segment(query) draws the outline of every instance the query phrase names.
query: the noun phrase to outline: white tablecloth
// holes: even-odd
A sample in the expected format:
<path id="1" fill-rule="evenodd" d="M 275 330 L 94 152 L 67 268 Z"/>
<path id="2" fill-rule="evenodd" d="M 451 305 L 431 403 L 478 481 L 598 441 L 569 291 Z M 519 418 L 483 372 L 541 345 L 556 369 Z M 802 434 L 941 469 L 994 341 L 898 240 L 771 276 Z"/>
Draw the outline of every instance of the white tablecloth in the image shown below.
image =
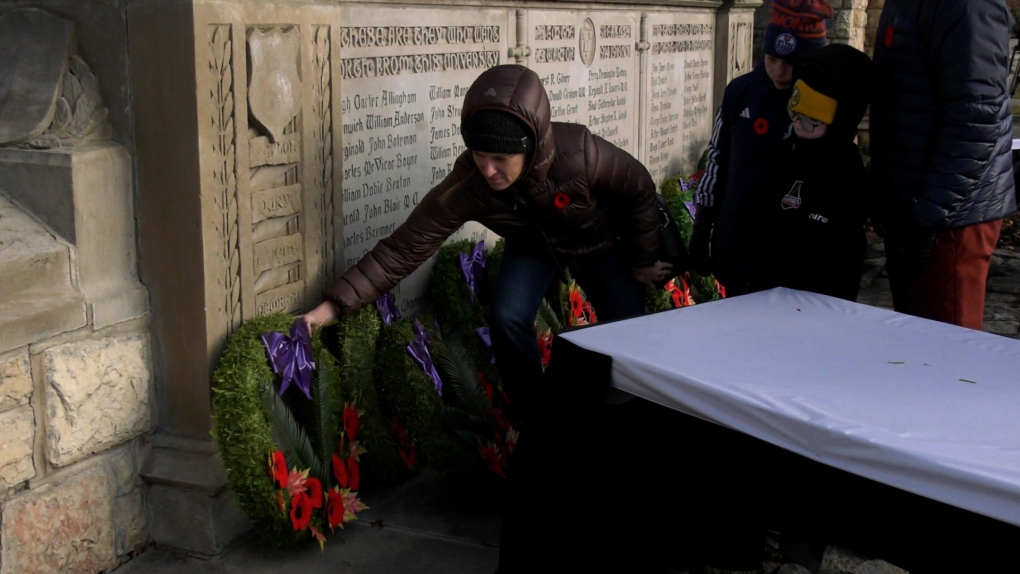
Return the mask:
<path id="1" fill-rule="evenodd" d="M 810 293 L 780 288 L 578 330 L 561 335 L 580 347 L 613 357 L 612 386 L 627 392 L 746 433 L 831 466 L 1020 526 L 1020 341 Z"/>

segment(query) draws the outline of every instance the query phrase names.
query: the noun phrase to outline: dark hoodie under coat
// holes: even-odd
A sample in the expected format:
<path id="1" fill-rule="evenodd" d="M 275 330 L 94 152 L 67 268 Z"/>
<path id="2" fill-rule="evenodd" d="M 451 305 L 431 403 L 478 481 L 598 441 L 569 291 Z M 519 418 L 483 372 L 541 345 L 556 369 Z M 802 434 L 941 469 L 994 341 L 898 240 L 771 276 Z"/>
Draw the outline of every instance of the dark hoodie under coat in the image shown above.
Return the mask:
<path id="1" fill-rule="evenodd" d="M 748 291 L 758 291 L 779 286 L 815 292 L 854 301 L 858 294 L 866 245 L 865 231 L 870 183 L 855 138 L 859 124 L 868 106 L 873 79 L 872 63 L 867 55 L 847 45 L 832 44 L 807 53 L 796 61 L 794 75 L 838 102 L 834 120 L 820 139 L 799 139 L 792 131 L 777 152 L 768 190 L 754 229 L 755 245 Z"/>
<path id="2" fill-rule="evenodd" d="M 502 237 L 532 244 L 537 253 L 549 253 L 549 244 L 558 255 L 569 256 L 600 252 L 619 245 L 634 268 L 650 267 L 658 258 L 658 214 L 655 202 L 656 187 L 647 169 L 630 154 L 590 132 L 584 125 L 552 122 L 547 94 L 536 72 L 519 65 L 499 65 L 483 72 L 467 91 L 462 109 L 461 126 L 479 110 L 502 110 L 522 119 L 535 133 L 535 147 L 520 178 L 508 189 L 494 192 L 477 169 L 469 150 L 459 155 L 449 176 L 430 190 L 401 225 L 324 290 L 324 298 L 336 304 L 340 317 L 348 316 L 387 292 L 434 254 L 449 237 L 468 221 L 477 221 Z"/>

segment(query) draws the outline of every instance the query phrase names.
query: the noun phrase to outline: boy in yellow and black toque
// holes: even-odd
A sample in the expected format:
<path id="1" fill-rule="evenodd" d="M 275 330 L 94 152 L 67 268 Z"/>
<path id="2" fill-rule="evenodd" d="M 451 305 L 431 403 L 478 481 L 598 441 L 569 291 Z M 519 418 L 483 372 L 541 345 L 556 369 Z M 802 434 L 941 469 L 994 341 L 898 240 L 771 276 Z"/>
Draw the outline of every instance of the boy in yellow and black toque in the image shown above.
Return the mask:
<path id="1" fill-rule="evenodd" d="M 726 87 L 708 147 L 705 173 L 699 184 L 695 199 L 697 205 L 694 228 L 689 247 L 692 271 L 704 276 L 711 274 L 725 287 L 727 295 L 738 295 L 747 292 L 752 262 L 748 255 L 759 239 L 749 234 L 756 207 L 762 202 L 774 155 L 790 123 L 786 108 L 792 90 L 794 59 L 824 46 L 826 42 L 826 19 L 832 16 L 832 8 L 826 0 L 774 0 L 762 44 L 763 60 L 750 72 L 734 79 Z"/>
<path id="2" fill-rule="evenodd" d="M 796 61 L 794 86 L 788 105 L 788 114 L 792 120 L 791 132 L 778 151 L 767 194 L 755 226 L 756 236 L 770 238 L 756 249 L 750 291 L 758 291 L 780 286 L 825 294 L 853 301 L 857 298 L 865 251 L 865 230 L 870 184 L 855 137 L 869 102 L 873 81 L 873 66 L 868 55 L 848 45 L 832 44 L 804 55 Z"/>

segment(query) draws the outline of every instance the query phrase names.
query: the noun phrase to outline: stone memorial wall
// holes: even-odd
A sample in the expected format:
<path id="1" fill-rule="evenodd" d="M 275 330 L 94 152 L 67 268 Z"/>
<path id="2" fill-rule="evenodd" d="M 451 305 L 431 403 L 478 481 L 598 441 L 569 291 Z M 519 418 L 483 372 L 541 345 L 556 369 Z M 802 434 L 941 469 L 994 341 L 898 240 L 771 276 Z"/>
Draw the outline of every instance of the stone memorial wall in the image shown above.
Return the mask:
<path id="1" fill-rule="evenodd" d="M 643 91 L 646 108 L 641 126 L 645 133 L 645 164 L 657 182 L 676 174 L 692 172 L 711 135 L 713 75 L 714 14 L 691 11 L 662 13 L 649 17 L 647 39 L 649 56 Z"/>
<path id="2" fill-rule="evenodd" d="M 637 39 L 640 17 L 639 12 L 547 11 L 528 11 L 526 43 L 531 47 L 531 56 L 526 64 L 540 76 L 549 96 L 553 121 L 586 124 L 592 132 L 637 156 L 637 131 L 638 60 Z"/>
<path id="3" fill-rule="evenodd" d="M 32 248 L 7 266 L 8 308 L 22 313 L 0 333 L 0 376 L 15 389 L 0 411 L 10 424 L 4 438 L 29 447 L 13 450 L 0 464 L 8 494 L 3 528 L 19 529 L 17 507 L 76 486 L 79 471 L 116 478 L 115 536 L 81 558 L 108 567 L 148 540 L 200 554 L 217 554 L 247 526 L 231 503 L 211 436 L 210 378 L 229 335 L 246 319 L 279 311 L 298 314 L 319 303 L 321 290 L 394 230 L 465 149 L 458 128 L 464 92 L 481 71 L 496 64 L 519 63 L 536 69 L 549 92 L 553 121 L 578 122 L 644 161 L 656 181 L 693 170 L 711 134 L 712 113 L 728 80 L 750 70 L 756 0 L 619 0 L 610 3 L 494 0 L 407 0 L 341 1 L 145 0 L 84 4 L 75 0 L 46 0 L 47 8 L 78 24 L 79 55 L 63 53 L 76 44 L 46 28 L 0 41 L 20 57 L 1 64 L 0 69 L 33 72 L 45 59 L 23 56 L 28 43 L 61 52 L 48 80 L 31 84 L 46 89 L 48 106 L 58 77 L 75 76 L 82 89 L 66 98 L 79 121 L 95 116 L 86 147 L 69 147 L 60 122 L 0 104 L 0 117 L 31 120 L 28 135 L 57 141 L 56 150 L 6 149 L 0 156 L 0 195 L 9 196 L 2 228 Z M 73 406 L 57 383 L 77 391 L 91 384 L 72 363 L 84 349 L 97 361 L 133 366 L 118 385 L 153 380 L 107 418 L 93 413 L 90 393 Z M 421 310 L 429 263 L 394 289 L 404 314 Z M 25 567 L 11 556 L 43 556 L 26 546 L 4 547 L 3 571 Z M 472 223 L 452 238 L 495 241 L 497 236 Z M 145 496 L 128 481 L 144 457 L 140 473 L 150 486 Z M 159 432 L 145 437 L 145 454 L 134 448 L 159 414 Z M 21 0 L 0 8 L 0 17 L 34 2 Z M 70 524 L 95 524 L 72 507 Z M 47 403 L 58 400 L 76 412 L 49 409 Z M 101 217 L 92 212 L 98 196 L 106 208 Z M 61 424 L 77 420 L 84 426 L 71 432 Z M 45 272 L 17 270 L 45 264 Z M 45 531 L 32 539 L 45 546 Z M 27 27 L 10 19 L 14 32 Z"/>

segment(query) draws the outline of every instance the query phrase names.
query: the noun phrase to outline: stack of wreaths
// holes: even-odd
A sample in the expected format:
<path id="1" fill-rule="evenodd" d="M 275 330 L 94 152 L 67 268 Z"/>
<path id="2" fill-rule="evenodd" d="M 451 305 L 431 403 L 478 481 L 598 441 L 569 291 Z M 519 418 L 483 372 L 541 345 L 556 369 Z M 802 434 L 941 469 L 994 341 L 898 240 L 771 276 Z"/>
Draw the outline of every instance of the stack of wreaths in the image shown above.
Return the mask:
<path id="1" fill-rule="evenodd" d="M 486 321 L 491 283 L 502 254 L 502 240 L 486 252 L 482 244 L 461 240 L 440 249 L 426 296 L 436 313 L 403 318 L 389 295 L 349 318 L 309 336 L 302 323 L 289 314 L 276 314 L 247 320 L 232 336 L 214 375 L 213 406 L 216 424 L 213 434 L 219 444 L 234 499 L 247 514 L 265 546 L 279 548 L 314 539 L 322 543 L 327 532 L 340 529 L 366 507 L 357 495 L 363 478 L 380 482 L 400 481 L 427 467 L 449 472 L 485 468 L 498 477 L 506 475 L 518 436 L 503 411 L 506 401 L 489 344 Z M 568 272 L 568 282 L 561 286 L 559 301 L 544 301 L 537 318 L 538 346 L 546 363 L 554 334 L 566 327 L 597 322 L 596 313 Z M 661 290 L 648 291 L 648 310 L 657 311 L 722 297 L 715 279 L 687 274 L 673 279 Z M 688 211 L 699 175 L 666 179 L 661 189 L 687 242 L 692 223 Z"/>

